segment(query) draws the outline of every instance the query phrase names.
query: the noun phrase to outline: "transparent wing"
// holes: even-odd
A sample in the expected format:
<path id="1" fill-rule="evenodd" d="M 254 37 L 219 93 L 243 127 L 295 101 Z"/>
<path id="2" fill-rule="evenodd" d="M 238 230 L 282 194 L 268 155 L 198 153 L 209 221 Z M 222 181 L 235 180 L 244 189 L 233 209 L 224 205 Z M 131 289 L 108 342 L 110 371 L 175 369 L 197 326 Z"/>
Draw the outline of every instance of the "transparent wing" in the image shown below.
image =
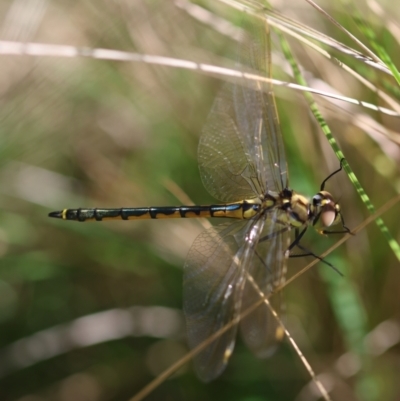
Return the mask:
<path id="1" fill-rule="evenodd" d="M 276 288 L 284 283 L 286 274 L 286 261 L 285 252 L 288 248 L 290 243 L 290 225 L 279 223 L 279 217 L 283 212 L 279 210 L 269 213 L 267 218 L 263 233 L 257 247 L 249 270 L 249 274 L 260 291 L 266 296 L 270 295 Z M 244 341 L 256 356 L 261 357 L 266 357 L 272 354 L 276 348 L 277 344 L 282 338 L 282 331 L 266 304 L 264 303 L 253 312 L 241 320 L 240 325 L 240 330 Z M 260 299 L 260 295 L 251 282 L 252 281 L 247 278 L 243 294 L 242 311 L 251 306 Z M 270 304 L 279 315 L 281 311 L 281 293 L 276 293 L 269 300 Z"/>
<path id="2" fill-rule="evenodd" d="M 267 183 L 267 189 L 278 191 L 288 186 L 288 177 L 285 153 L 273 91 L 271 83 L 262 83 L 252 80 L 246 80 L 245 84 L 235 86 L 235 94 L 234 99 L 239 131 L 243 133 L 250 149 L 257 162 L 258 171 L 262 172 L 262 180 Z M 271 48 L 269 28 L 264 17 L 245 20 L 248 30 L 247 39 L 243 42 L 239 55 L 239 62 L 244 71 L 271 78 Z"/>
<path id="3" fill-rule="evenodd" d="M 186 261 L 184 270 L 183 297 L 184 311 L 186 319 L 188 338 L 190 347 L 194 348 L 204 341 L 239 315 L 246 273 L 250 265 L 256 242 L 260 236 L 264 223 L 264 217 L 256 220 L 220 225 L 205 231 L 199 235 L 193 244 Z M 210 381 L 222 373 L 234 348 L 237 329 L 237 325 L 234 325 L 198 354 L 195 358 L 195 367 L 200 378 L 205 381 Z"/>
<path id="4" fill-rule="evenodd" d="M 244 140 L 244 135 L 239 130 L 236 119 L 233 101 L 234 86 L 226 84 L 215 100 L 213 106 L 203 130 L 198 149 L 198 158 L 200 174 L 205 187 L 211 195 L 223 202 L 229 202 L 253 198 L 266 191 L 265 182 L 262 181 L 253 157 Z"/>
<path id="5" fill-rule="evenodd" d="M 245 310 L 261 298 L 250 282 L 250 276 L 266 297 L 285 280 L 285 252 L 289 246 L 289 235 L 290 225 L 280 222 L 281 210 L 274 209 L 254 221 L 219 225 L 201 233 L 195 241 L 190 251 L 185 265 L 184 280 L 184 309 L 190 348 L 196 347 L 238 316 L 240 312 Z M 269 309 L 264 304 L 240 321 L 241 331 L 245 342 L 258 357 L 268 356 L 274 349 L 281 332 Z M 237 325 L 234 325 L 195 357 L 195 367 L 200 378 L 205 381 L 210 381 L 222 373 L 234 348 L 237 329 Z M 280 313 L 280 296 L 276 293 L 270 301 L 275 310 Z"/>
<path id="6" fill-rule="evenodd" d="M 263 85 L 255 80 L 243 79 L 234 84 L 226 84 L 217 97 L 205 125 L 200 139 L 198 151 L 199 167 L 204 186 L 216 198 L 225 202 L 235 201 L 247 198 L 252 198 L 261 194 L 265 194 L 267 190 L 279 191 L 288 185 L 287 166 L 277 113 L 271 85 Z M 269 32 L 264 22 L 251 20 L 251 30 L 246 35 L 240 46 L 239 57 L 239 69 L 260 75 L 270 77 L 270 41 Z"/>

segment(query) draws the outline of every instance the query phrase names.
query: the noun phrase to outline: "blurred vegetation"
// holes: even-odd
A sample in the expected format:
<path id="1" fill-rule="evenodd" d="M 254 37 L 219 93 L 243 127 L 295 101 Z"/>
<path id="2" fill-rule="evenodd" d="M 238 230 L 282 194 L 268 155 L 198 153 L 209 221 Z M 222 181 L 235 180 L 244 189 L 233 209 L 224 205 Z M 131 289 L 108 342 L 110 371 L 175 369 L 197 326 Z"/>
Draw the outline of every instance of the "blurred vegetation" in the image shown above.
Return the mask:
<path id="1" fill-rule="evenodd" d="M 47 57 L 39 56 L 1 56 L 0 75 L 0 399 L 26 401 L 69 400 L 77 401 L 128 400 L 157 375 L 188 352 L 181 308 L 182 265 L 192 242 L 202 229 L 201 222 L 191 220 L 93 223 L 80 224 L 49 219 L 46 214 L 53 210 L 83 206 L 104 207 L 175 205 L 182 203 L 181 189 L 195 203 L 206 204 L 214 201 L 202 186 L 197 166 L 197 145 L 202 126 L 223 80 L 192 71 L 140 62 L 120 62 L 78 57 Z M 400 366 L 400 266 L 384 237 L 372 223 L 326 258 L 344 273 L 344 278 L 320 263 L 285 289 L 288 329 L 335 400 L 398 400 L 400 396 L 399 372 Z M 214 27 L 224 24 L 240 27 L 241 13 L 213 0 L 198 2 L 214 19 L 199 20 L 199 14 L 191 15 L 185 1 L 139 0 L 134 2 L 93 0 L 64 2 L 31 0 L 17 2 L 1 0 L 1 40 L 112 49 L 176 58 L 234 68 L 237 42 Z M 319 400 L 307 373 L 288 342 L 269 360 L 257 360 L 239 340 L 227 371 L 217 380 L 207 385 L 197 380 L 190 363 L 148 395 L 148 400 Z M 319 96 L 317 101 L 347 159 L 377 208 L 400 192 L 398 130 L 398 119 L 343 102 L 330 104 Z M 281 87 L 275 89 L 293 189 L 311 196 L 317 191 L 322 180 L 339 166 L 337 159 L 313 118 L 301 93 Z M 319 3 L 345 27 L 370 46 L 352 18 L 357 9 L 395 64 L 399 66 L 399 10 L 388 3 L 380 14 L 363 3 L 341 4 Z M 291 44 L 310 85 L 387 107 L 377 96 L 335 65 L 292 39 Z M 275 5 L 278 11 L 354 48 L 354 43 L 306 3 L 285 1 Z M 344 172 L 328 181 L 327 187 L 340 201 L 347 226 L 356 227 L 369 215 Z M 398 99 L 398 88 L 394 81 L 363 63 L 337 53 L 338 58 Z M 273 36 L 273 75 L 284 81 L 291 81 L 277 38 Z M 310 231 L 303 243 L 320 254 L 339 238 L 324 237 Z M 400 241 L 399 205 L 382 215 L 393 237 Z M 309 262 L 309 257 L 289 261 L 289 277 Z M 381 136 L 374 123 L 394 133 L 392 141 Z"/>

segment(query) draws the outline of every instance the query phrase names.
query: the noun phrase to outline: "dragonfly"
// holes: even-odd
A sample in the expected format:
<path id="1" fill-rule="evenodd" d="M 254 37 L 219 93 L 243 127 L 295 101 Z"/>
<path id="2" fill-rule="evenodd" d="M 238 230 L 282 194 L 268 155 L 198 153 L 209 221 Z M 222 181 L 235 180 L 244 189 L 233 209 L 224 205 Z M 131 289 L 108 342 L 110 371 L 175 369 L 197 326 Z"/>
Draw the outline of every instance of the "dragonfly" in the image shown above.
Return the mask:
<path id="1" fill-rule="evenodd" d="M 282 335 L 282 330 L 269 309 L 262 305 L 240 320 L 240 313 L 257 301 L 260 296 L 249 279 L 267 296 L 285 281 L 286 261 L 296 246 L 303 250 L 300 240 L 309 226 L 321 226 L 320 233 L 330 233 L 329 227 L 341 222 L 343 230 L 335 232 L 350 232 L 344 223 L 339 205 L 330 193 L 324 190 L 326 181 L 342 169 L 342 165 L 323 182 L 318 193 L 310 200 L 290 189 L 287 165 L 272 84 L 245 79 L 244 75 L 239 80 L 224 84 L 215 100 L 200 137 L 198 148 L 198 160 L 201 179 L 208 192 L 222 203 L 209 205 L 155 207 L 66 209 L 49 213 L 50 217 L 83 222 L 89 221 L 182 218 L 224 218 L 228 220 L 201 233 L 195 240 L 189 252 L 184 266 L 183 289 L 183 307 L 186 321 L 188 341 L 192 349 L 203 343 L 213 334 L 234 321 L 238 321 L 194 357 L 195 368 L 200 379 L 207 382 L 216 378 L 224 371 L 234 348 L 238 329 L 245 343 L 256 356 L 265 357 L 271 354 Z M 253 24 L 239 45 L 238 68 L 271 78 L 271 47 L 268 26 L 265 20 Z M 275 310 L 280 311 L 281 301 L 277 293 L 270 301 Z M 312 252 L 304 252 L 316 256 Z"/>

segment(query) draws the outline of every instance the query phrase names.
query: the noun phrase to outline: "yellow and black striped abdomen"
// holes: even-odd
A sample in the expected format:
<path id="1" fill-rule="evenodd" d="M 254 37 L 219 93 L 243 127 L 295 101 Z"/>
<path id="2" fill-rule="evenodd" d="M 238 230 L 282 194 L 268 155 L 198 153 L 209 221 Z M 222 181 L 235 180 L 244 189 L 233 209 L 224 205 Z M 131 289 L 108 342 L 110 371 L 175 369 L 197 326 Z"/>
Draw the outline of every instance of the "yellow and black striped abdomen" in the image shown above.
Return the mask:
<path id="1" fill-rule="evenodd" d="M 63 209 L 65 210 L 50 213 L 49 216 L 66 220 L 71 220 L 83 222 L 87 221 L 120 220 L 164 219 L 169 218 L 190 218 L 213 217 L 228 218 L 247 219 L 252 217 L 257 214 L 261 206 L 259 202 L 251 200 L 227 204 L 200 206 L 145 207 L 139 208 L 115 208 L 111 209 L 95 208 Z"/>

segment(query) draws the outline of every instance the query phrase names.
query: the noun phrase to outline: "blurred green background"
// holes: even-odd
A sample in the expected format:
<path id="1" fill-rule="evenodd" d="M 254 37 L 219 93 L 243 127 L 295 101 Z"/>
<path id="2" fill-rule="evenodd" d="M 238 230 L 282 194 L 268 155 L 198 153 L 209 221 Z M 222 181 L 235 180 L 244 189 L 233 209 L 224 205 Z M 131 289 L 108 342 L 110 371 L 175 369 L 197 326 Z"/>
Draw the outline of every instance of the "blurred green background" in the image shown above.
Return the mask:
<path id="1" fill-rule="evenodd" d="M 180 205 L 186 196 L 200 205 L 214 202 L 201 183 L 196 160 L 198 137 L 222 80 L 191 71 L 139 62 L 119 62 L 77 57 L 50 57 L 42 56 L 0 56 L 0 399 L 24 401 L 77 401 L 128 400 L 157 375 L 188 352 L 182 313 L 182 267 L 191 243 L 203 228 L 200 221 L 190 220 L 92 223 L 82 224 L 48 219 L 48 212 L 65 208 Z M 288 329 L 335 400 L 398 400 L 400 396 L 400 265 L 378 228 L 372 223 L 326 258 L 345 274 L 343 278 L 320 263 L 285 289 Z M 234 68 L 237 44 L 230 33 L 240 26 L 242 14 L 218 2 L 126 1 L 85 0 L 64 2 L 40 0 L 0 1 L 1 40 L 112 49 L 182 59 Z M 148 395 L 148 400 L 315 400 L 320 399 L 297 355 L 287 342 L 268 360 L 257 360 L 239 340 L 226 372 L 217 380 L 207 385 L 197 380 L 190 363 Z M 400 192 L 398 131 L 400 120 L 344 103 L 330 104 L 318 97 L 324 115 L 349 162 L 377 208 Z M 289 89 L 275 88 L 293 188 L 312 197 L 323 179 L 338 167 L 338 162 L 308 109 L 302 95 Z M 385 106 L 378 97 L 335 65 L 291 40 L 310 85 Z M 368 21 L 395 63 L 399 66 L 399 8 L 383 8 L 383 15 L 361 3 L 351 3 Z M 353 228 L 369 216 L 344 172 L 329 180 L 326 188 L 340 200 L 347 226 Z M 281 12 L 353 47 L 349 39 L 303 2 L 284 1 L 275 5 Z M 380 87 L 395 93 L 396 84 L 369 67 L 336 53 L 347 63 Z M 350 31 L 365 41 L 351 16 L 353 10 L 338 3 L 332 9 L 327 2 L 323 6 Z M 274 76 L 287 82 L 292 79 L 273 35 Z M 319 254 L 339 238 L 324 237 L 310 231 L 303 242 Z M 393 236 L 400 241 L 399 206 L 395 206 L 383 216 Z M 313 259 L 302 258 L 289 261 L 289 277 Z M 393 130 L 393 141 L 379 134 L 382 130 Z M 188 7 L 196 3 L 204 9 Z"/>

